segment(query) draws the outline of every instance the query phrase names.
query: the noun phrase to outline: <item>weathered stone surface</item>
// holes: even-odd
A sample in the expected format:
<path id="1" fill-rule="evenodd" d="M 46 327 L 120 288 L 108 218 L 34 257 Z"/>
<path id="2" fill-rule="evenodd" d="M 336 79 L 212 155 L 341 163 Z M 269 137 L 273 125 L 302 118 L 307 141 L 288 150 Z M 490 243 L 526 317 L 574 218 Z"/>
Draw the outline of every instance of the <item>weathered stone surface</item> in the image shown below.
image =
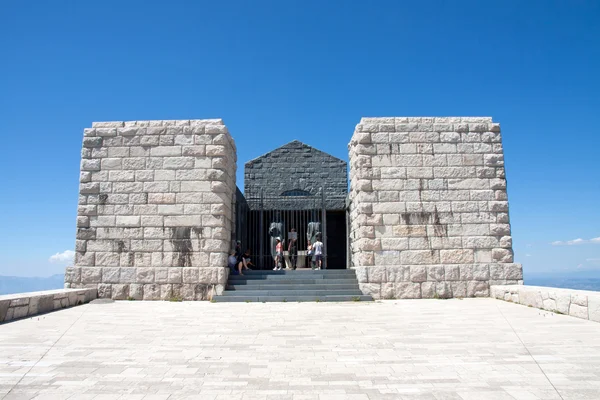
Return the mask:
<path id="1" fill-rule="evenodd" d="M 381 299 L 381 284 L 379 283 L 359 283 L 359 287 L 362 292 L 366 295 L 370 295 L 375 299 Z"/>
<path id="2" fill-rule="evenodd" d="M 222 121 L 212 120 L 178 121 L 147 121 L 95 123 L 95 127 L 84 132 L 80 180 L 80 199 L 78 209 L 75 267 L 80 269 L 69 269 L 65 275 L 66 285 L 104 285 L 101 290 L 103 295 L 110 290 L 112 297 L 122 298 L 125 288 L 116 284 L 181 284 L 184 278 L 182 269 L 153 271 L 154 268 L 187 267 L 225 267 L 230 244 L 234 217 L 231 204 L 235 194 L 236 159 L 234 142 Z M 146 293 L 140 296 L 129 286 L 131 297 L 157 298 L 149 285 Z M 191 273 L 185 276 L 189 283 L 199 284 L 200 275 Z M 144 227 L 155 227 L 161 229 L 151 232 L 147 237 Z M 213 281 L 218 280 L 218 272 L 215 268 L 215 276 L 202 276 Z M 201 238 L 205 247 L 197 246 Z M 184 249 L 186 254 L 182 254 L 178 249 Z"/>
<path id="3" fill-rule="evenodd" d="M 482 281 L 468 281 L 467 284 L 467 297 L 489 297 L 489 286 L 488 282 Z"/>
<path id="4" fill-rule="evenodd" d="M 395 282 L 394 285 L 394 297 L 398 299 L 417 299 L 421 298 L 421 286 L 419 283 L 405 282 Z"/>
<path id="5" fill-rule="evenodd" d="M 586 306 L 582 306 L 574 303 L 571 303 L 569 310 L 569 315 L 579 318 L 586 319 L 588 319 L 588 309 Z"/>
<path id="6" fill-rule="evenodd" d="M 417 118 L 394 117 L 390 118 L 363 118 L 349 144 L 351 186 L 350 193 L 352 260 L 355 267 L 365 267 L 369 276 L 370 268 L 410 266 L 408 278 L 388 268 L 386 280 L 381 280 L 381 274 L 377 274 L 377 282 L 443 282 L 439 286 L 421 285 L 422 296 L 426 297 L 433 293 L 438 296 L 482 296 L 489 292 L 489 283 L 519 283 L 522 279 L 522 267 L 513 261 L 503 156 L 498 124 L 479 117 Z M 464 282 L 464 285 L 444 284 L 447 282 Z M 425 274 L 414 266 L 425 266 Z"/>

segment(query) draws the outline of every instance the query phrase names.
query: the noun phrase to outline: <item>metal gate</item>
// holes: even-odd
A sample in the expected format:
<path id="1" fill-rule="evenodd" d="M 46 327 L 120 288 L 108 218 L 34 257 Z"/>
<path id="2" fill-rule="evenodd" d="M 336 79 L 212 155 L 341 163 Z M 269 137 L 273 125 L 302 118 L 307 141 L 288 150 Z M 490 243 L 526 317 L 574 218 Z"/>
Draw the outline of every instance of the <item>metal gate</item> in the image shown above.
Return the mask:
<path id="1" fill-rule="evenodd" d="M 323 244 L 323 268 L 328 268 L 329 253 L 327 229 L 328 217 L 327 203 L 322 190 L 315 196 L 309 196 L 301 192 L 296 193 L 290 192 L 285 196 L 270 196 L 262 194 L 258 197 L 244 198 L 239 196 L 236 205 L 236 239 L 241 242 L 242 252 L 249 248 L 255 269 L 271 269 L 275 267 L 275 254 L 276 238 L 280 238 L 283 245 L 285 267 L 311 268 L 314 262 L 314 257 L 307 257 L 307 249 L 309 241 L 313 244 L 319 236 Z M 294 236 L 296 236 L 295 249 L 290 244 Z M 343 234 L 345 244 L 345 221 L 344 219 Z M 343 216 L 345 220 L 345 211 L 342 209 Z M 346 268 L 344 260 L 344 265 L 339 267 Z"/>

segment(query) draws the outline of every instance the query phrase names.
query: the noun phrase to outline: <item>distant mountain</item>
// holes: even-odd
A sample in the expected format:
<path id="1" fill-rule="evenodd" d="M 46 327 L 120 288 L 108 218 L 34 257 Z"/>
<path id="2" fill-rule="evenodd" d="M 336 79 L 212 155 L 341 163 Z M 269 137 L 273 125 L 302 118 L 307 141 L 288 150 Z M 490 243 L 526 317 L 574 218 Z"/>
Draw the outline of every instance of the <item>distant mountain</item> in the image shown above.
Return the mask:
<path id="1" fill-rule="evenodd" d="M 56 289 L 60 289 L 64 287 L 64 274 L 57 274 L 49 277 L 24 277 L 0 276 L 0 295 L 37 291 Z"/>

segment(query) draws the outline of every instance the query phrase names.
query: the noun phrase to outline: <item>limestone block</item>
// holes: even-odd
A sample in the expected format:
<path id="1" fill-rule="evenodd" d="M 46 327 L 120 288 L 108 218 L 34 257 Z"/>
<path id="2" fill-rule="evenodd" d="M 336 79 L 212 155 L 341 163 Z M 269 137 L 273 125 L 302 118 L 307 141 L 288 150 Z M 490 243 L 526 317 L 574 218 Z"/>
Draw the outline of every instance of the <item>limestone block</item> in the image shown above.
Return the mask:
<path id="1" fill-rule="evenodd" d="M 425 266 L 412 265 L 410 266 L 409 267 L 410 277 L 410 281 L 413 282 L 425 282 L 427 279 L 427 270 Z"/>
<path id="2" fill-rule="evenodd" d="M 489 297 L 489 284 L 484 281 L 467 281 L 467 297 Z"/>
<path id="3" fill-rule="evenodd" d="M 451 283 L 447 282 L 435 282 L 435 292 L 438 298 L 445 299 L 452 298 L 452 290 Z"/>
<path id="4" fill-rule="evenodd" d="M 129 287 L 129 297 L 130 297 L 135 300 L 142 300 L 143 298 L 144 289 L 144 285 L 140 284 L 130 284 Z"/>
<path id="5" fill-rule="evenodd" d="M 381 298 L 384 299 L 391 299 L 395 298 L 395 292 L 394 283 L 388 282 L 381 284 Z"/>
<path id="6" fill-rule="evenodd" d="M 506 272 L 506 279 L 513 280 L 522 280 L 523 278 L 523 274 L 522 265 L 520 264 L 506 263 L 508 264 L 503 264 L 503 266 Z"/>
<path id="7" fill-rule="evenodd" d="M 375 299 L 381 299 L 381 284 L 379 283 L 359 283 L 359 288 L 364 295 L 370 295 Z"/>
<path id="8" fill-rule="evenodd" d="M 374 261 L 374 265 L 396 265 L 400 263 L 401 257 L 401 252 L 394 250 L 385 250 L 381 251 L 373 251 Z"/>
<path id="9" fill-rule="evenodd" d="M 195 292 L 194 287 L 195 289 L 195 284 L 183 284 L 181 288 L 181 295 L 183 299 L 184 300 L 188 301 L 193 300 L 195 300 Z"/>
<path id="10" fill-rule="evenodd" d="M 518 289 L 520 305 L 521 304 L 537 308 L 542 308 L 543 304 L 543 300 L 540 291 L 525 287 L 522 287 Z M 557 308 L 559 302 L 557 300 Z"/>
<path id="11" fill-rule="evenodd" d="M 600 322 L 600 295 L 591 295 L 589 296 L 588 297 L 588 315 L 589 319 L 596 322 Z"/>
<path id="12" fill-rule="evenodd" d="M 395 282 L 394 285 L 394 298 L 399 299 L 417 299 L 421 298 L 421 286 L 419 283 L 403 282 Z"/>
<path id="13" fill-rule="evenodd" d="M 359 283 L 367 283 L 368 281 L 368 268 L 364 267 L 352 267 L 355 271 L 356 276 Z M 389 276 L 389 271 L 388 273 L 388 278 Z"/>
<path id="14" fill-rule="evenodd" d="M 577 293 L 576 293 L 571 296 L 571 303 L 585 307 L 589 306 L 588 305 L 588 297 L 585 295 Z"/>
<path id="15" fill-rule="evenodd" d="M 455 282 L 450 282 L 450 284 L 452 292 L 452 296 L 455 298 L 462 298 L 467 297 L 467 285 L 465 281 L 459 281 Z"/>
<path id="16" fill-rule="evenodd" d="M 358 266 L 370 266 L 374 265 L 374 255 L 372 252 L 368 252 L 362 251 L 363 252 L 353 253 L 353 260 L 355 260 L 355 264 Z"/>
<path id="17" fill-rule="evenodd" d="M 508 249 L 498 248 L 494 249 L 492 249 L 492 259 L 495 261 L 502 263 L 512 263 L 513 261 L 513 255 L 512 250 Z"/>
<path id="18" fill-rule="evenodd" d="M 113 284 L 112 287 L 111 298 L 115 300 L 126 300 L 129 296 L 129 285 L 125 284 Z"/>
<path id="19" fill-rule="evenodd" d="M 569 308 L 569 315 L 579 318 L 586 319 L 588 319 L 588 307 L 579 305 L 577 304 L 571 303 L 571 304 Z"/>
<path id="20" fill-rule="evenodd" d="M 160 285 L 160 299 L 166 301 L 170 300 L 173 296 L 173 288 L 172 284 L 164 284 Z"/>
<path id="21" fill-rule="evenodd" d="M 422 283 L 421 284 L 421 298 L 428 299 L 434 298 L 436 295 L 436 282 L 424 282 Z"/>
<path id="22" fill-rule="evenodd" d="M 182 269 L 180 268 L 168 268 L 168 282 L 172 284 L 174 284 L 172 283 L 178 284 L 182 283 Z"/>
<path id="23" fill-rule="evenodd" d="M 119 278 L 120 283 L 135 283 L 137 278 L 136 269 L 137 268 L 130 268 L 124 267 L 126 268 L 120 268 L 120 280 Z"/>
<path id="24" fill-rule="evenodd" d="M 459 281 L 460 279 L 460 267 L 457 265 L 445 265 L 444 267 L 443 265 L 444 271 L 444 276 L 446 281 Z"/>
<path id="25" fill-rule="evenodd" d="M 499 236 L 510 236 L 510 225 L 508 224 L 490 224 L 490 231 L 492 235 Z M 507 210 L 502 210 L 505 211 Z"/>
<path id="26" fill-rule="evenodd" d="M 155 273 L 155 269 L 150 267 L 138 267 L 140 268 L 136 268 L 136 282 L 139 283 L 150 283 L 154 282 Z"/>
<path id="27" fill-rule="evenodd" d="M 547 298 L 549 299 L 544 299 L 542 302 L 542 307 L 544 310 L 553 311 L 551 312 L 557 311 L 557 307 L 556 300 Z"/>
<path id="28" fill-rule="evenodd" d="M 104 267 L 106 268 L 102 268 L 102 282 L 105 283 L 119 283 L 120 281 L 120 268 L 116 267 Z"/>
<path id="29" fill-rule="evenodd" d="M 112 286 L 111 284 L 107 284 L 101 283 L 103 284 L 98 284 L 98 289 L 97 287 L 98 293 L 98 298 L 105 298 L 110 299 L 112 295 Z"/>
<path id="30" fill-rule="evenodd" d="M 468 280 L 481 281 L 486 281 L 490 279 L 489 270 L 489 265 L 487 264 L 474 264 L 472 267 L 472 276 L 473 277 Z M 461 278 L 462 280 L 462 276 L 461 274 Z"/>
<path id="31" fill-rule="evenodd" d="M 455 249 L 453 250 L 440 250 L 440 256 L 442 264 L 459 264 L 474 263 L 474 253 L 472 249 Z"/>
<path id="32" fill-rule="evenodd" d="M 144 284 L 143 287 L 143 300 L 159 300 L 160 298 L 160 293 L 161 285 L 157 284 Z"/>
<path id="33" fill-rule="evenodd" d="M 386 282 L 388 281 L 387 276 L 387 272 L 386 267 L 379 266 L 375 266 L 367 269 L 368 278 L 368 282 L 371 283 L 379 283 Z"/>
<path id="34" fill-rule="evenodd" d="M 410 266 L 405 266 L 396 265 L 394 266 L 386 266 L 387 282 L 406 282 L 410 281 Z"/>
<path id="35" fill-rule="evenodd" d="M 102 268 L 98 267 L 81 267 L 81 284 L 87 284 L 98 283 L 102 282 Z"/>
<path id="36" fill-rule="evenodd" d="M 434 264 L 439 263 L 439 252 L 435 250 L 409 250 L 401 252 L 401 263 L 405 265 L 418 264 Z"/>
<path id="37" fill-rule="evenodd" d="M 512 248 L 512 237 L 510 236 L 502 236 L 499 242 L 499 246 L 503 248 L 510 249 Z"/>
<path id="38" fill-rule="evenodd" d="M 168 270 L 171 268 L 165 267 L 156 267 L 158 268 L 154 268 L 154 280 L 153 282 L 161 284 L 165 284 L 168 283 Z"/>
<path id="39" fill-rule="evenodd" d="M 427 281 L 444 281 L 445 279 L 444 270 L 444 266 L 440 265 L 436 265 L 432 266 L 428 266 L 426 267 L 427 275 Z"/>
<path id="40" fill-rule="evenodd" d="M 66 282 L 73 283 L 80 283 L 81 281 L 81 267 L 67 267 L 65 271 L 64 281 Z"/>

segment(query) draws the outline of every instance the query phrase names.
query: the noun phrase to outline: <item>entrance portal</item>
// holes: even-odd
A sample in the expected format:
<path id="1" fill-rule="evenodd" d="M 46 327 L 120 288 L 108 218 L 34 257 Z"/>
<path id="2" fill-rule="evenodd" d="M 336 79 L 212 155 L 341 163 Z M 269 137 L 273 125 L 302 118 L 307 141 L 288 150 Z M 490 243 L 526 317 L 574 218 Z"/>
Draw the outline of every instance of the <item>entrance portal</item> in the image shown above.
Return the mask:
<path id="1" fill-rule="evenodd" d="M 271 197 L 263 195 L 259 197 L 249 198 L 242 198 L 238 193 L 237 210 L 237 238 L 241 243 L 242 250 L 251 249 L 252 261 L 257 269 L 273 269 L 275 265 L 276 254 L 275 249 L 277 237 L 281 240 L 283 246 L 285 267 L 302 269 L 313 267 L 314 257 L 309 256 L 307 251 L 309 243 L 314 243 L 319 237 L 324 246 L 323 267 L 327 269 L 346 269 L 346 229 L 345 210 L 328 210 L 323 195 L 312 196 L 300 195 L 285 197 Z"/>

